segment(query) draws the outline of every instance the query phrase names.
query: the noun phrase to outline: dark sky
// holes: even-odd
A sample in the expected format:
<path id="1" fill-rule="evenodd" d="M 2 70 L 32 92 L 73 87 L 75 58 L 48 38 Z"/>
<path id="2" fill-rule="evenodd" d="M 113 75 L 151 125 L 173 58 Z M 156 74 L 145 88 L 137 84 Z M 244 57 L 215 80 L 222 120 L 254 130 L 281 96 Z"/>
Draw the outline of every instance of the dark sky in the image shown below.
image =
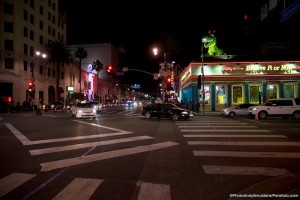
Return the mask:
<path id="1" fill-rule="evenodd" d="M 215 34 L 218 40 L 218 47 L 224 50 L 226 54 L 248 53 L 257 51 L 261 41 L 268 37 L 273 36 L 280 32 L 279 27 L 271 34 L 262 32 L 260 16 L 260 8 L 264 1 L 260 0 L 251 0 L 223 1 L 219 0 L 183 1 L 136 1 L 132 2 L 126 1 L 119 1 L 73 0 L 59 0 L 61 8 L 65 10 L 67 15 L 67 44 L 110 43 L 121 46 L 126 50 L 124 64 L 126 67 L 140 69 L 154 73 L 160 59 L 154 57 L 152 51 L 152 47 L 156 44 L 160 42 L 161 35 L 167 33 L 173 35 L 178 42 L 178 53 L 172 57 L 178 63 L 185 68 L 191 60 L 200 58 L 201 52 L 201 38 L 206 34 L 208 30 L 216 30 Z M 136 78 L 137 83 L 144 80 L 145 75 L 133 73 L 131 79 Z M 280 23 L 278 16 L 275 20 L 269 20 L 268 24 L 275 25 Z M 244 20 L 244 14 L 247 14 L 248 19 Z M 146 81 L 152 80 L 146 75 Z M 265 31 L 269 28 L 264 25 Z M 282 4 L 282 0 L 277 3 Z"/>

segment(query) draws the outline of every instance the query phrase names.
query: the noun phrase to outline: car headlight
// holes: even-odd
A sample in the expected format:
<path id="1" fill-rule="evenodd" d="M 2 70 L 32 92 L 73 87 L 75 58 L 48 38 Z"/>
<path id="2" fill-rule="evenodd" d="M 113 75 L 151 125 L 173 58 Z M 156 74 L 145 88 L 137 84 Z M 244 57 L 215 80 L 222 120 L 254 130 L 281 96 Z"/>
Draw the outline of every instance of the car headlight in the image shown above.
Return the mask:
<path id="1" fill-rule="evenodd" d="M 188 112 L 186 111 L 182 111 L 181 114 L 188 114 Z"/>
<path id="2" fill-rule="evenodd" d="M 93 112 L 96 113 L 96 109 L 93 109 Z"/>
<path id="3" fill-rule="evenodd" d="M 255 111 L 258 109 L 256 108 L 251 109 L 254 111 Z"/>
<path id="4" fill-rule="evenodd" d="M 79 113 L 82 113 L 82 110 L 78 110 Z"/>

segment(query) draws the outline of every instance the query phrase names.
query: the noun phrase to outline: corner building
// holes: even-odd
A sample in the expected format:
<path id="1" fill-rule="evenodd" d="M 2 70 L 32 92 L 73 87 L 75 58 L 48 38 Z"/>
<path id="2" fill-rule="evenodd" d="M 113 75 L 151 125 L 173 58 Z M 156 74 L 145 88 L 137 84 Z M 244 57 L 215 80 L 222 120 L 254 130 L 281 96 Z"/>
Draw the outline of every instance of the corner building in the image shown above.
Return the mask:
<path id="1" fill-rule="evenodd" d="M 218 59 L 206 58 L 204 57 L 203 61 L 192 61 L 180 75 L 180 96 L 185 108 L 191 101 L 193 111 L 198 100 L 201 104 L 201 110 L 208 111 L 219 111 L 224 108 L 243 103 L 248 103 L 261 104 L 269 99 L 276 98 L 290 98 L 300 97 L 300 61 L 292 58 L 272 59 L 267 58 L 233 57 L 229 59 Z M 198 75 L 201 75 L 202 86 L 198 89 L 197 81 Z M 205 98 L 203 98 L 203 84 L 204 86 L 204 90 Z"/>

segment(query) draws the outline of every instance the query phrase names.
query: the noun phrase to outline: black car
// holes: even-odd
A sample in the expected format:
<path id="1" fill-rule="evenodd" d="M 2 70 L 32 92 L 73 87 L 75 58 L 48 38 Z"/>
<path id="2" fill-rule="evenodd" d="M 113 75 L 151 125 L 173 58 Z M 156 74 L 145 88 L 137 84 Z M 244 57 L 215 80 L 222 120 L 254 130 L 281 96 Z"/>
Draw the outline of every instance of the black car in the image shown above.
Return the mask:
<path id="1" fill-rule="evenodd" d="M 147 119 L 152 118 L 150 117 L 164 118 L 168 118 L 173 120 L 174 121 L 178 121 L 176 120 L 182 119 L 186 120 L 190 118 L 193 118 L 193 114 L 191 110 L 181 108 L 172 103 L 154 103 L 143 107 L 142 110 L 141 114 Z"/>
<path id="2" fill-rule="evenodd" d="M 63 111 L 65 108 L 65 106 L 63 102 L 59 101 L 54 101 L 56 102 L 52 102 L 46 105 L 44 109 L 45 111 L 52 110 L 54 111 L 61 110 Z"/>

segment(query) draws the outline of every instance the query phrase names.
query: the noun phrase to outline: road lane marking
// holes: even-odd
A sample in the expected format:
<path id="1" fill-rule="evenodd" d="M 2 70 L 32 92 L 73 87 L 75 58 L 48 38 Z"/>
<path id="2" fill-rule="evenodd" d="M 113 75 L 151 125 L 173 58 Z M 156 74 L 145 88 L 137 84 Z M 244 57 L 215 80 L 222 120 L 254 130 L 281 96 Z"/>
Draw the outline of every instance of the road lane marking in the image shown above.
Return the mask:
<path id="1" fill-rule="evenodd" d="M 282 135 L 245 135 L 229 134 L 214 134 L 216 135 L 208 134 L 201 134 L 197 135 L 193 134 L 187 134 L 182 136 L 187 137 L 214 137 L 218 138 L 219 137 L 226 137 L 243 138 L 287 138 L 286 136 Z"/>
<path id="2" fill-rule="evenodd" d="M 95 154 L 84 156 L 67 159 L 60 160 L 51 162 L 42 163 L 41 166 L 42 166 L 41 171 L 50 171 L 55 169 L 77 165 L 87 163 L 118 157 L 131 155 L 139 153 L 147 152 L 160 149 L 174 146 L 179 144 L 174 142 L 168 141 L 169 142 L 156 143 L 156 144 L 141 146 L 134 147 L 125 149 L 117 150 L 106 152 Z"/>
<path id="3" fill-rule="evenodd" d="M 129 142 L 141 140 L 150 139 L 154 137 L 146 136 L 138 136 L 136 137 L 126 138 L 110 140 L 106 141 L 95 142 L 89 143 L 83 143 L 79 144 L 56 147 L 40 149 L 31 150 L 29 151 L 31 155 L 38 155 L 50 153 L 60 152 L 65 151 L 74 150 L 91 147 L 95 147 L 105 145 L 115 144 L 125 142 Z"/>
<path id="4" fill-rule="evenodd" d="M 86 139 L 97 138 L 115 136 L 127 134 L 132 134 L 133 132 L 124 131 L 113 133 L 109 133 L 93 135 L 81 136 L 65 138 L 61 138 L 42 140 L 32 141 L 30 140 L 9 123 L 5 123 L 5 126 L 20 140 L 23 145 L 32 145 L 49 143 L 60 142 L 70 141 Z"/>
<path id="5" fill-rule="evenodd" d="M 237 129 L 221 129 L 223 130 L 218 129 L 214 130 L 216 129 L 184 129 L 180 131 L 183 132 L 272 132 L 269 130 L 253 130 Z"/>
<path id="6" fill-rule="evenodd" d="M 207 124 L 209 125 L 198 126 L 200 125 L 196 126 L 177 126 L 180 128 L 206 128 L 210 127 L 217 128 L 257 128 L 257 126 L 245 126 L 241 125 L 243 126 L 237 125 L 236 126 L 230 125 L 221 125 L 217 126 L 212 124 Z"/>
<path id="7" fill-rule="evenodd" d="M 37 175 L 35 174 L 31 174 L 17 173 L 13 173 L 5 177 L 0 179 L 0 197 L 1 197 L 18 187 L 35 176 Z"/>
<path id="8" fill-rule="evenodd" d="M 217 174 L 236 175 L 254 175 L 273 176 L 277 176 L 291 174 L 291 172 L 285 169 L 276 168 L 264 167 L 255 167 L 235 166 L 225 166 L 207 165 L 202 165 L 203 168 L 206 174 Z"/>
<path id="9" fill-rule="evenodd" d="M 171 200 L 171 196 L 170 187 L 169 185 L 160 184 L 146 183 L 142 183 L 140 189 L 139 195 L 137 200 Z"/>
<path id="10" fill-rule="evenodd" d="M 119 132 L 124 132 L 124 130 L 122 130 L 106 126 L 103 126 L 98 124 L 86 122 L 85 121 L 73 120 L 73 121 L 89 125 L 98 127 L 107 129 Z"/>
<path id="11" fill-rule="evenodd" d="M 5 123 L 5 126 L 14 134 L 16 138 L 18 138 L 23 145 L 30 145 L 31 143 L 31 141 L 19 131 L 13 126 L 9 123 Z"/>
<path id="12" fill-rule="evenodd" d="M 75 178 L 73 181 L 58 194 L 52 199 L 55 200 L 65 200 L 84 199 L 90 199 L 93 194 L 99 186 L 103 181 L 104 180 L 98 179 L 91 179 Z"/>
<path id="13" fill-rule="evenodd" d="M 186 142 L 190 145 L 230 145 L 247 146 L 300 146 L 300 142 L 247 142 L 229 141 L 188 141 Z"/>
<path id="14" fill-rule="evenodd" d="M 213 156 L 232 157 L 242 157 L 269 158 L 300 158 L 300 153 L 298 152 L 252 152 L 234 151 L 206 151 L 196 150 L 194 151 L 193 152 L 194 156 Z"/>

